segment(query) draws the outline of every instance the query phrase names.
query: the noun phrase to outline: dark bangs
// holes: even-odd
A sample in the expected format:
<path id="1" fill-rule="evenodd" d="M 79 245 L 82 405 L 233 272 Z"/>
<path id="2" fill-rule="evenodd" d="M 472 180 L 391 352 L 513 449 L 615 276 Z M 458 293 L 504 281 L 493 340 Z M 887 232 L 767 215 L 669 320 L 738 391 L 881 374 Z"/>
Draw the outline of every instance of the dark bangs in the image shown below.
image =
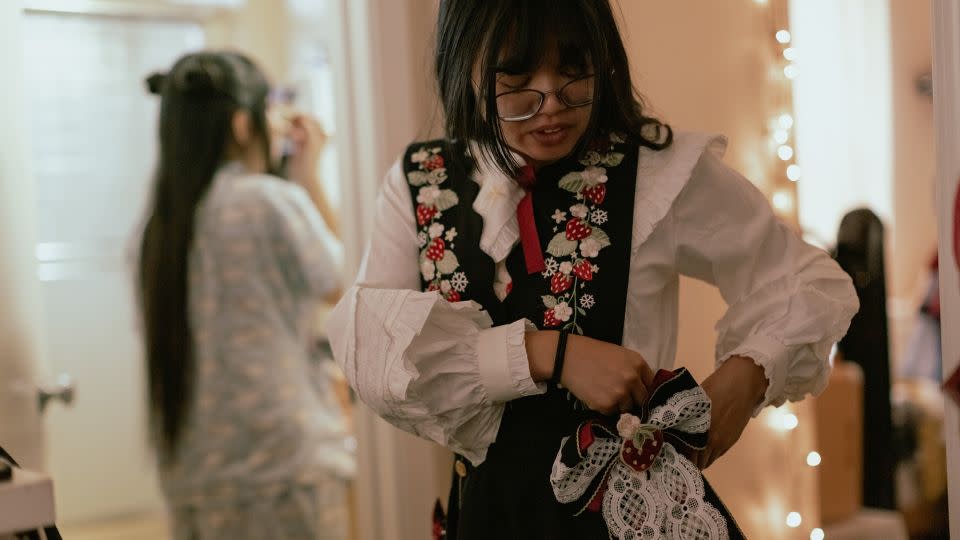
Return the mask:
<path id="1" fill-rule="evenodd" d="M 594 103 L 588 129 L 573 152 L 581 153 L 589 141 L 606 132 L 615 131 L 629 135 L 641 145 L 658 150 L 668 147 L 672 141 L 672 132 L 666 124 L 645 115 L 643 99 L 633 88 L 626 53 L 608 0 L 441 0 L 437 32 L 436 69 L 439 93 L 445 114 L 446 133 L 449 138 L 476 141 L 487 156 L 509 175 L 515 175 L 519 168 L 503 138 L 496 112 L 495 86 L 497 73 L 523 74 L 536 70 L 551 52 L 556 51 L 561 71 L 572 77 L 595 73 Z"/>

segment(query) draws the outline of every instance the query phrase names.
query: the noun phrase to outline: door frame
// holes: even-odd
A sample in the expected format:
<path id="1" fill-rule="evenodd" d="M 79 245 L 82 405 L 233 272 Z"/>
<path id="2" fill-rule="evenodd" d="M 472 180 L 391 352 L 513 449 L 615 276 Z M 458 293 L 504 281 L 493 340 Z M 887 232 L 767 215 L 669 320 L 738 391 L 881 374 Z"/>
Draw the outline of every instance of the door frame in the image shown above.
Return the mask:
<path id="1" fill-rule="evenodd" d="M 934 103 L 937 149 L 937 201 L 939 222 L 939 273 L 942 314 L 941 326 L 943 375 L 945 380 L 960 364 L 960 334 L 954 330 L 960 327 L 960 278 L 953 247 L 954 221 L 960 217 L 954 215 L 954 203 L 960 183 L 960 155 L 957 151 L 960 146 L 960 0 L 934 0 L 932 12 L 933 44 Z M 960 408 L 950 400 L 945 399 L 945 430 L 948 466 L 948 491 L 951 537 L 960 539 Z"/>

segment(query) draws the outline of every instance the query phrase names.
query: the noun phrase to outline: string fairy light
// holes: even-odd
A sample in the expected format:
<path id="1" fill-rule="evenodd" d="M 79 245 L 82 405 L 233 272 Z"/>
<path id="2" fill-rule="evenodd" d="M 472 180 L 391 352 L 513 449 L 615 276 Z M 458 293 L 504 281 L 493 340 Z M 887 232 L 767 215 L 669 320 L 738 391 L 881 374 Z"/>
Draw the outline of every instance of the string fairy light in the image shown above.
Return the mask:
<path id="1" fill-rule="evenodd" d="M 795 138 L 796 119 L 793 113 L 793 83 L 803 75 L 797 63 L 802 53 L 790 31 L 787 5 L 789 0 L 771 0 L 763 2 L 769 12 L 771 44 L 770 53 L 775 101 L 771 104 L 773 112 L 769 124 L 771 187 L 769 192 L 772 206 L 779 216 L 799 228 L 796 199 L 798 182 L 802 179 L 802 168 L 797 162 Z M 800 424 L 800 418 L 787 404 L 769 411 L 766 422 L 767 426 L 784 437 L 791 437 Z M 785 507 L 777 512 L 782 523 L 791 529 L 798 529 L 805 523 L 800 511 L 787 511 Z M 819 466 L 823 458 L 816 449 L 809 449 L 803 458 L 807 467 L 814 468 Z M 809 528 L 809 540 L 825 540 L 825 533 L 820 527 Z M 798 464 L 789 468 L 792 474 L 800 474 L 803 466 Z"/>
<path id="2" fill-rule="evenodd" d="M 787 526 L 792 528 L 796 528 L 800 526 L 802 522 L 802 517 L 799 513 L 794 511 L 795 512 L 791 512 L 787 515 L 786 522 Z"/>

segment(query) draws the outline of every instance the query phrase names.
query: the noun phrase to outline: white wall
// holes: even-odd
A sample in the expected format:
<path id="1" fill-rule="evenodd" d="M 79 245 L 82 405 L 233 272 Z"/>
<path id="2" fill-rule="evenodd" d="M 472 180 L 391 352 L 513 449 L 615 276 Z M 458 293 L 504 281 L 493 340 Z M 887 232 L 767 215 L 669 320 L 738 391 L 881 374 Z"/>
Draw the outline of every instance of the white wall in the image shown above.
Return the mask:
<path id="1" fill-rule="evenodd" d="M 956 152 L 960 145 L 960 53 L 960 0 L 934 0 L 933 5 L 935 94 L 938 191 L 940 270 L 940 288 L 942 307 L 943 372 L 945 379 L 960 366 L 960 298 L 959 254 L 954 251 L 954 228 L 960 215 L 954 215 L 954 201 L 960 187 L 960 153 Z M 960 538 L 960 410 L 955 403 L 947 400 L 945 421 L 948 464 L 948 491 L 951 538 Z"/>

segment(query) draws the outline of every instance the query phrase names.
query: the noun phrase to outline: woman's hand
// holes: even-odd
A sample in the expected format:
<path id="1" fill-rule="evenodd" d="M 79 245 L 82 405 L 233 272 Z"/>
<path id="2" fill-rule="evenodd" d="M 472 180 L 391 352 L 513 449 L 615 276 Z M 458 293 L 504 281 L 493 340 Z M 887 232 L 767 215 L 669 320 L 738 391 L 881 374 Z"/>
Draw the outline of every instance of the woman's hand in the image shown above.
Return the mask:
<path id="1" fill-rule="evenodd" d="M 328 137 L 317 120 L 305 115 L 296 115 L 291 120 L 287 135 L 294 145 L 293 153 L 290 157 L 287 171 L 290 180 L 298 184 L 305 189 L 330 230 L 337 239 L 341 239 L 338 216 L 329 203 L 319 181 L 317 171 L 319 158 L 327 142 Z"/>
<path id="2" fill-rule="evenodd" d="M 564 363 L 561 376 L 561 384 L 568 389 L 591 409 L 604 414 L 613 414 L 630 411 L 646 401 L 649 387 L 653 380 L 653 374 L 642 355 L 621 346 L 577 335 L 569 335 Z M 526 333 L 528 356 L 531 368 L 531 374 L 536 381 L 545 381 L 550 379 L 553 371 L 558 334 L 555 330 Z"/>
<path id="3" fill-rule="evenodd" d="M 712 402 L 711 415 L 712 415 L 707 448 L 688 456 L 700 469 L 705 469 L 730 449 L 739 439 L 755 408 L 760 402 L 765 394 L 768 382 L 761 367 L 757 365 L 751 359 L 737 356 L 730 358 L 703 382 L 702 386 Z"/>
<path id="4" fill-rule="evenodd" d="M 293 145 L 293 151 L 288 163 L 288 174 L 290 179 L 310 191 L 317 188 L 317 171 L 319 159 L 328 139 L 319 122 L 314 118 L 304 115 L 296 115 L 291 118 L 287 131 L 287 136 Z"/>

